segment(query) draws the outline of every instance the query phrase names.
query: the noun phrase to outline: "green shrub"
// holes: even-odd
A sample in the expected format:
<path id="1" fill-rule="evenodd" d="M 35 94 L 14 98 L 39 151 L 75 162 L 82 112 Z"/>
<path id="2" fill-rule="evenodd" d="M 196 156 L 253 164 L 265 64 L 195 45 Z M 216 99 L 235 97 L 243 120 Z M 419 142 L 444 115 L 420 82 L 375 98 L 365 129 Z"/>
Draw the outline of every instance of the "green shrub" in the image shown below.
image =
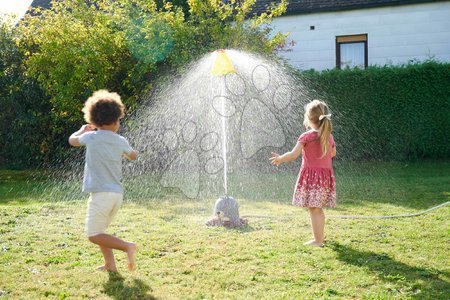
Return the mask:
<path id="1" fill-rule="evenodd" d="M 312 98 L 322 98 L 329 102 L 335 116 L 334 123 L 336 140 L 340 141 L 340 152 L 344 158 L 359 160 L 371 160 L 375 159 L 390 160 L 443 159 L 450 157 L 450 64 L 433 61 L 398 66 L 370 67 L 366 70 L 354 69 L 322 71 L 324 72 L 308 71 L 300 73 L 308 83 L 308 90 Z"/>
<path id="2" fill-rule="evenodd" d="M 51 108 L 46 97 L 36 81 L 26 75 L 26 69 L 23 63 L 23 51 L 17 45 L 17 32 L 15 26 L 8 22 L 0 23 L 0 108 L 0 139 L 1 143 L 0 150 L 0 165 L 15 168 L 49 160 L 47 149 L 52 147 L 53 140 L 51 134 L 49 117 Z"/>

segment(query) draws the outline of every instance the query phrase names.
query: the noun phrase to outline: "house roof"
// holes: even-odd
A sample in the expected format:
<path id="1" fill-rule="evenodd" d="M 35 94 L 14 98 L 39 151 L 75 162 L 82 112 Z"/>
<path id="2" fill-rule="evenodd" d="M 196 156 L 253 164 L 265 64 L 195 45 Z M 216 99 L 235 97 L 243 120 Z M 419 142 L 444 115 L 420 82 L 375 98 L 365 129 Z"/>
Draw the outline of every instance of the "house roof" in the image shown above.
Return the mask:
<path id="1" fill-rule="evenodd" d="M 326 12 L 357 9 L 390 6 L 424 3 L 438 2 L 449 1 L 447 0 L 288 0 L 289 2 L 286 13 L 289 14 L 302 14 L 318 12 Z M 257 0 L 252 12 L 258 14 L 266 11 L 272 2 L 278 3 L 281 0 Z M 50 8 L 50 4 L 51 0 L 33 0 L 31 4 L 32 7 Z"/>
<path id="2" fill-rule="evenodd" d="M 414 4 L 421 3 L 442 2 L 446 0 L 288 0 L 289 2 L 287 9 L 286 14 L 303 14 L 319 12 L 326 12 L 348 10 L 368 8 Z M 253 12 L 258 14 L 266 11 L 272 2 L 278 2 L 280 1 L 268 0 L 257 0 Z"/>
<path id="3" fill-rule="evenodd" d="M 51 0 L 33 0 L 30 6 L 33 7 L 39 7 L 46 8 L 46 9 L 50 8 L 50 4 Z"/>

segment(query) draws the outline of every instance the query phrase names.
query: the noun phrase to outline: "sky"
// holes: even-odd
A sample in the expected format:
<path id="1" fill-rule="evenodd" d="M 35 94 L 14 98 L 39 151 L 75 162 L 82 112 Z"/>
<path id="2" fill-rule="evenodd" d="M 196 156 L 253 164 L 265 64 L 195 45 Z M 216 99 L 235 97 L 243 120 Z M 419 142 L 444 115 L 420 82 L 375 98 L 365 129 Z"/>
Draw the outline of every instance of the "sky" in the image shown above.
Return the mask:
<path id="1" fill-rule="evenodd" d="M 27 9 L 32 2 L 32 0 L 0 0 L 0 15 L 2 15 L 12 13 L 16 14 L 18 18 L 22 17 L 27 10 Z"/>

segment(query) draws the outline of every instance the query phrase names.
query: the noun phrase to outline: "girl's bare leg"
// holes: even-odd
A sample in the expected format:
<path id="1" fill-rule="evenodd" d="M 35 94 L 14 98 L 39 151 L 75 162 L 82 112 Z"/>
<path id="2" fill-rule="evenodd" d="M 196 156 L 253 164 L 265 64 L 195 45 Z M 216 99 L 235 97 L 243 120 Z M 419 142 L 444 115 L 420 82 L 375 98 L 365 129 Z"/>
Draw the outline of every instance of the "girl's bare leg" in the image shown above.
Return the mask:
<path id="1" fill-rule="evenodd" d="M 129 242 L 124 241 L 114 236 L 107 234 L 99 234 L 94 236 L 89 237 L 90 241 L 98 245 L 102 248 L 116 249 L 127 253 L 128 259 L 128 265 L 130 270 L 135 270 L 135 254 L 137 247 L 135 243 Z"/>
<path id="2" fill-rule="evenodd" d="M 314 237 L 314 240 L 309 241 L 305 243 L 305 245 L 309 245 L 322 247 L 324 242 L 324 236 L 325 216 L 322 208 L 309 208 L 309 211 L 311 220 L 311 224 Z"/>

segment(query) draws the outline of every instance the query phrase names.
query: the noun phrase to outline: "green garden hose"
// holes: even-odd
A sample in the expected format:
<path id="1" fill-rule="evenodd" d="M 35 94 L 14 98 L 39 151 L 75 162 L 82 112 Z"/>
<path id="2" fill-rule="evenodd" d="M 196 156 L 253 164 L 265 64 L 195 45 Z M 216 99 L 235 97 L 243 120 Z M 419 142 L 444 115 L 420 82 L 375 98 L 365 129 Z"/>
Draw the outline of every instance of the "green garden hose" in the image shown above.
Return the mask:
<path id="1" fill-rule="evenodd" d="M 384 219 L 395 218 L 414 217 L 419 216 L 432 211 L 448 205 L 450 204 L 450 200 L 446 202 L 441 204 L 420 212 L 408 214 L 377 216 L 352 215 L 337 215 L 329 214 L 331 215 L 326 215 L 326 218 L 352 219 Z M 245 215 L 241 217 L 244 218 L 275 218 L 282 219 L 287 218 L 285 219 L 292 218 L 293 217 L 277 217 L 265 215 Z"/>

